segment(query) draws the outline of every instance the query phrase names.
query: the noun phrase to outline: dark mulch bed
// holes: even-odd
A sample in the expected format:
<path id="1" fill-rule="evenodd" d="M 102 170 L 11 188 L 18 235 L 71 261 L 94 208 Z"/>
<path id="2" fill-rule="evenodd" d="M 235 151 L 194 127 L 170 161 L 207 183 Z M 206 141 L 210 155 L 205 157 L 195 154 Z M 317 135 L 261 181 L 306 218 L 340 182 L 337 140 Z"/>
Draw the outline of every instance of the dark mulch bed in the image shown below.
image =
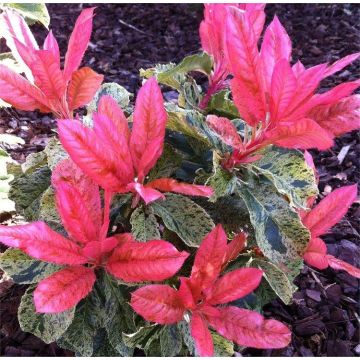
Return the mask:
<path id="1" fill-rule="evenodd" d="M 200 50 L 198 27 L 202 17 L 202 7 L 198 5 L 181 4 L 177 5 L 155 4 L 102 4 L 97 7 L 92 39 L 84 64 L 91 66 L 97 71 L 105 75 L 105 81 L 116 81 L 135 94 L 140 84 L 138 70 L 158 63 L 177 62 L 185 56 Z M 360 354 L 359 335 L 359 318 L 357 314 L 359 295 L 359 282 L 345 273 L 331 270 L 318 271 L 305 267 L 302 274 L 297 277 L 296 284 L 299 288 L 291 305 L 286 306 L 277 300 L 265 307 L 265 315 L 279 319 L 291 325 L 293 330 L 293 341 L 286 349 L 266 351 L 247 349 L 243 356 L 352 356 Z M 355 4 L 307 5 L 271 4 L 267 6 L 268 20 L 276 13 L 290 34 L 294 47 L 293 60 L 300 58 L 306 66 L 328 61 L 335 61 L 340 57 L 360 50 L 359 28 L 360 6 Z M 20 330 L 16 318 L 17 308 L 25 287 L 14 285 L 7 280 L 0 283 L 0 314 L 1 318 L 0 341 L 0 354 L 10 356 L 72 356 L 71 352 L 60 349 L 54 344 L 46 345 L 33 336 Z M 320 176 L 320 190 L 323 196 L 335 188 L 348 184 L 359 183 L 360 155 L 359 132 L 352 132 L 336 140 L 336 144 L 331 150 L 324 152 L 312 151 Z M 14 159 L 23 161 L 28 153 L 43 150 L 49 136 L 53 136 L 54 121 L 47 116 L 11 110 L 0 110 L 0 133 L 9 132 L 22 137 L 27 144 L 9 149 Z M 358 203 L 353 205 L 348 214 L 325 238 L 330 253 L 356 266 L 360 267 L 360 227 L 359 223 L 360 207 Z M 59 42 L 64 56 L 66 42 L 74 22 L 81 8 L 80 4 L 53 4 L 48 6 L 51 16 L 51 26 Z M 342 81 L 354 79 L 360 72 L 360 63 L 358 62 L 334 77 L 324 81 L 322 88 L 324 90 Z M 43 40 L 46 34 L 40 26 L 34 26 L 37 39 Z M 348 150 L 343 160 L 339 153 L 348 145 Z"/>

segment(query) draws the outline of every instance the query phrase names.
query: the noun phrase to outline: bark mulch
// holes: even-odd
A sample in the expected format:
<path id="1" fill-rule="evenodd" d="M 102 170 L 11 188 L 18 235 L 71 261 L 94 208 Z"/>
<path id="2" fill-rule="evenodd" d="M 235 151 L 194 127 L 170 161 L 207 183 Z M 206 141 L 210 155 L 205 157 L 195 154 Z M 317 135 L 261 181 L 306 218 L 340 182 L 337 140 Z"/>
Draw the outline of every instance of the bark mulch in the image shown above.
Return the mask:
<path id="1" fill-rule="evenodd" d="M 185 56 L 198 51 L 200 47 L 198 27 L 202 17 L 202 6 L 186 4 L 171 5 L 161 4 L 98 4 L 91 43 L 85 58 L 84 64 L 105 75 L 105 81 L 116 81 L 133 93 L 137 91 L 140 85 L 138 70 L 158 63 L 177 62 Z M 289 323 L 293 330 L 293 340 L 287 348 L 276 350 L 265 350 L 247 349 L 242 356 L 348 356 L 360 355 L 359 335 L 359 281 L 343 272 L 331 270 L 317 271 L 306 266 L 295 282 L 299 289 L 295 294 L 293 304 L 286 306 L 279 299 L 265 306 L 265 315 Z M 360 50 L 360 6 L 355 4 L 269 4 L 267 8 L 268 22 L 276 13 L 292 38 L 294 48 L 293 60 L 301 59 L 306 66 L 328 61 L 335 61 L 340 57 Z M 17 321 L 17 308 L 25 288 L 3 278 L 0 282 L 0 356 L 73 356 L 71 352 L 60 349 L 54 344 L 47 345 L 32 335 L 21 331 Z M 320 191 L 322 197 L 337 187 L 360 182 L 360 133 L 355 131 L 338 138 L 333 148 L 324 152 L 312 151 L 320 177 Z M 43 150 L 50 136 L 54 136 L 55 122 L 50 117 L 35 113 L 10 110 L 0 110 L 0 133 L 12 133 L 26 140 L 24 145 L 7 148 L 13 158 L 22 162 L 29 153 Z M 324 237 L 330 253 L 356 266 L 360 267 L 360 204 L 356 202 L 340 223 L 333 228 L 329 234 Z M 68 38 L 76 18 L 82 8 L 82 4 L 50 4 L 49 9 L 51 17 L 51 25 L 64 56 Z M 324 81 L 321 87 L 324 91 L 340 82 L 354 79 L 360 74 L 360 61 L 333 77 Z M 36 24 L 33 28 L 38 40 L 43 41 L 46 34 L 44 29 Z"/>

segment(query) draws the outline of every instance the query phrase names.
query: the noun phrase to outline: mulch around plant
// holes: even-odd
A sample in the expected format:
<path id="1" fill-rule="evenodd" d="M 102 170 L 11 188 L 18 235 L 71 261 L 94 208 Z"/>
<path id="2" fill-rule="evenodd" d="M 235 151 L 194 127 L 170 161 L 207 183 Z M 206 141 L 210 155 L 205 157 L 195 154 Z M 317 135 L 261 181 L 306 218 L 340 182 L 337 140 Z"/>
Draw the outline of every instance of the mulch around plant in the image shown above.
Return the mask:
<path id="1" fill-rule="evenodd" d="M 157 63 L 178 62 L 185 56 L 197 52 L 200 48 L 198 29 L 202 16 L 202 5 L 193 4 L 97 4 L 92 40 L 85 57 L 84 64 L 105 75 L 105 82 L 117 81 L 135 95 L 141 83 L 138 73 L 139 69 L 153 66 Z M 277 299 L 264 307 L 264 314 L 290 324 L 293 331 L 293 340 L 287 348 L 276 350 L 266 350 L 246 349 L 241 355 L 247 356 L 360 356 L 360 319 L 358 315 L 360 292 L 359 281 L 344 272 L 331 270 L 319 271 L 306 266 L 294 282 L 299 288 L 295 294 L 293 303 L 287 306 Z M 266 9 L 268 23 L 276 13 L 292 38 L 294 48 L 293 61 L 300 59 L 307 67 L 322 62 L 332 62 L 348 54 L 360 51 L 360 5 L 352 4 L 269 4 Z M 74 356 L 71 352 L 59 348 L 54 344 L 45 344 L 34 336 L 20 330 L 17 319 L 17 308 L 26 287 L 17 285 L 3 278 L 0 282 L 0 356 Z M 319 189 L 322 197 L 337 187 L 360 182 L 360 132 L 355 131 L 336 139 L 334 147 L 324 152 L 312 151 L 320 178 Z M 49 138 L 55 135 L 56 122 L 47 115 L 4 109 L 0 111 L 0 133 L 11 133 L 24 139 L 25 144 L 6 149 L 15 160 L 22 162 L 29 153 L 43 150 Z M 360 203 L 355 203 L 343 220 L 324 237 L 329 253 L 360 268 Z M 51 26 L 59 42 L 63 57 L 69 35 L 82 4 L 49 4 Z M 360 73 L 360 61 L 322 83 L 322 92 L 341 82 L 355 79 Z M 33 29 L 40 44 L 44 39 L 47 33 L 41 26 L 35 25 Z M 0 43 L 0 52 L 5 50 L 4 43 Z M 0 246 L 0 252 L 6 248 Z"/>

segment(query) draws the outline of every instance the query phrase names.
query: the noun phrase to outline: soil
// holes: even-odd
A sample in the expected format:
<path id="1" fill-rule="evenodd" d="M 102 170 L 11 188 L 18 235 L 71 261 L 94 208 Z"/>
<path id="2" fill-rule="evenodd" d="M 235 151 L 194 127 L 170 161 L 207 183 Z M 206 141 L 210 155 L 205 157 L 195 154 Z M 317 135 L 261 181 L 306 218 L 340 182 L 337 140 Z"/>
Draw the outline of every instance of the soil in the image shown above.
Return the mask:
<path id="1" fill-rule="evenodd" d="M 105 75 L 105 81 L 116 81 L 135 94 L 140 85 L 138 70 L 152 66 L 157 63 L 177 62 L 187 55 L 197 52 L 200 48 L 198 29 L 202 16 L 202 6 L 197 4 L 97 4 L 92 40 L 83 63 Z M 330 270 L 318 271 L 306 266 L 295 282 L 299 289 L 295 294 L 293 303 L 287 306 L 277 299 L 265 307 L 265 315 L 286 322 L 293 328 L 293 340 L 287 348 L 276 350 L 258 350 L 249 348 L 242 352 L 242 356 L 349 356 L 360 355 L 360 320 L 357 314 L 359 302 L 359 281 L 344 272 Z M 307 67 L 321 62 L 334 61 L 343 56 L 360 50 L 360 5 L 352 4 L 269 4 L 266 9 L 268 22 L 276 13 L 289 33 L 294 45 L 293 60 L 301 59 Z M 3 278 L 0 282 L 0 356 L 73 356 L 71 352 L 60 349 L 54 344 L 47 345 L 32 335 L 21 331 L 17 321 L 17 308 L 25 288 Z M 312 151 L 320 177 L 319 189 L 322 197 L 337 187 L 360 182 L 360 133 L 355 131 L 337 139 L 333 148 L 324 152 Z M 0 110 L 0 133 L 9 133 L 17 135 L 24 139 L 24 145 L 7 148 L 13 158 L 21 162 L 31 152 L 41 151 L 54 133 L 55 123 L 49 116 L 12 110 Z M 331 230 L 324 238 L 328 246 L 328 252 L 360 268 L 360 203 L 356 202 L 342 221 Z M 75 20 L 83 5 L 79 4 L 50 4 L 51 25 L 64 56 L 67 42 Z M 341 82 L 355 79 L 360 73 L 360 61 L 323 82 L 321 90 L 325 90 Z M 41 44 L 46 35 L 45 29 L 36 24 L 33 28 L 36 37 Z M 346 150 L 348 145 L 348 151 L 343 159 L 338 155 Z"/>

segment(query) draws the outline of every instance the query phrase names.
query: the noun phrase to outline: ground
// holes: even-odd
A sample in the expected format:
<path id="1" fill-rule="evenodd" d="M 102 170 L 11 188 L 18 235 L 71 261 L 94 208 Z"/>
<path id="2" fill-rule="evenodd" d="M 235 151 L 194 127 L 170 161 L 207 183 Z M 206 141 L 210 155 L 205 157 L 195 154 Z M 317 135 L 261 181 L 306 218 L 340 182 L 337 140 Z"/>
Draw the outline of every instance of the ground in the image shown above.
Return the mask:
<path id="1" fill-rule="evenodd" d="M 158 63 L 175 62 L 200 49 L 198 27 L 202 17 L 202 6 L 185 4 L 174 5 L 160 4 L 97 4 L 93 35 L 89 49 L 85 57 L 84 64 L 105 75 L 105 81 L 116 81 L 135 94 L 140 85 L 138 70 Z M 325 356 L 352 356 L 360 354 L 359 335 L 359 318 L 357 314 L 359 295 L 359 281 L 344 273 L 332 270 L 319 271 L 306 267 L 295 281 L 299 288 L 291 305 L 286 306 L 279 301 L 275 301 L 265 307 L 265 315 L 276 318 L 291 325 L 293 332 L 293 340 L 287 348 L 278 350 L 261 350 L 247 349 L 242 356 Z M 307 67 L 321 62 L 334 61 L 343 56 L 360 50 L 360 4 L 269 4 L 266 9 L 268 22 L 276 13 L 292 38 L 294 49 L 293 60 L 301 59 Z M 18 304 L 25 288 L 4 280 L 0 285 L 0 355 L 15 356 L 72 356 L 71 352 L 60 349 L 54 344 L 46 345 L 33 336 L 20 330 L 16 318 Z M 337 187 L 360 182 L 360 132 L 352 132 L 337 139 L 334 147 L 326 152 L 312 151 L 320 177 L 320 192 L 322 197 Z M 12 110 L 0 110 L 0 133 L 12 133 L 25 139 L 25 145 L 7 148 L 14 159 L 22 162 L 29 153 L 43 150 L 50 136 L 54 136 L 55 122 L 49 117 L 34 113 L 28 113 Z M 360 227 L 359 223 L 360 207 L 358 201 L 352 207 L 345 218 L 324 237 L 330 253 L 356 266 L 360 267 Z M 69 34 L 83 4 L 50 4 L 49 9 L 52 28 L 64 55 Z M 324 82 L 321 91 L 341 82 L 353 79 L 360 74 L 360 61 Z M 33 29 L 40 44 L 46 36 L 46 30 L 36 24 Z M 345 157 L 339 156 L 340 152 L 344 153 L 346 145 L 350 145 Z"/>

